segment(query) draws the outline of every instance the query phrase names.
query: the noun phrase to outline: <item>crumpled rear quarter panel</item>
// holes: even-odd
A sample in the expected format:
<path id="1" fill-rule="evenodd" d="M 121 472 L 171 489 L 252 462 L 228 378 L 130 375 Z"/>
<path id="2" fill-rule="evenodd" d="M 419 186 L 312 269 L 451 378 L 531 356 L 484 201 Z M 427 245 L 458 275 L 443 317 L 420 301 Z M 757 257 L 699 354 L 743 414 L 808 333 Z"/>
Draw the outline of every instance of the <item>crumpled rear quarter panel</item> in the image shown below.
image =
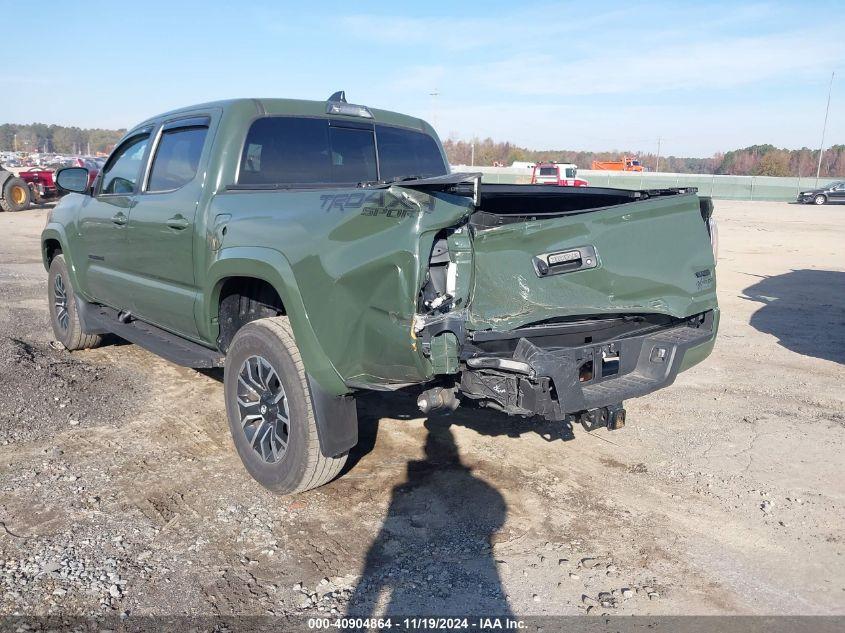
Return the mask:
<path id="1" fill-rule="evenodd" d="M 435 232 L 457 223 L 471 211 L 468 200 L 439 193 L 435 195 L 393 187 L 378 190 L 263 192 L 252 191 L 220 195 L 214 199 L 215 213 L 231 214 L 223 247 L 270 247 L 282 253 L 289 263 L 304 305 L 307 319 L 321 347 L 341 377 L 347 382 L 383 384 L 417 382 L 431 378 L 431 365 L 416 347 L 410 331 Z"/>

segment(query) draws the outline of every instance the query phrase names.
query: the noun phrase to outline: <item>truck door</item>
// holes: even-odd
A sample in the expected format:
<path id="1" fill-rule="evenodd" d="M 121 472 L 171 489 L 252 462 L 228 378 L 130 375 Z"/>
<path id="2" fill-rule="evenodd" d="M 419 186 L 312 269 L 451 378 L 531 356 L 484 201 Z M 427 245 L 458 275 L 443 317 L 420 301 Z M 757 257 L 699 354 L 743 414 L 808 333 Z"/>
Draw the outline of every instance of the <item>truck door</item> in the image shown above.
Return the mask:
<path id="1" fill-rule="evenodd" d="M 204 182 L 204 164 L 207 159 L 210 116 L 205 115 L 184 117 L 164 122 L 158 131 L 147 176 L 130 214 L 127 235 L 127 257 L 133 291 L 133 313 L 136 317 L 185 336 L 198 336 L 193 306 L 197 296 L 194 267 L 195 217 Z"/>
<path id="2" fill-rule="evenodd" d="M 95 185 L 93 196 L 85 198 L 80 211 L 78 229 L 83 252 L 76 263 L 80 271 L 85 294 L 97 301 L 119 310 L 131 309 L 133 292 L 127 283 L 127 270 L 126 231 L 131 208 L 135 201 L 143 165 L 146 164 L 151 128 L 140 131 L 125 140 L 111 155 Z"/>

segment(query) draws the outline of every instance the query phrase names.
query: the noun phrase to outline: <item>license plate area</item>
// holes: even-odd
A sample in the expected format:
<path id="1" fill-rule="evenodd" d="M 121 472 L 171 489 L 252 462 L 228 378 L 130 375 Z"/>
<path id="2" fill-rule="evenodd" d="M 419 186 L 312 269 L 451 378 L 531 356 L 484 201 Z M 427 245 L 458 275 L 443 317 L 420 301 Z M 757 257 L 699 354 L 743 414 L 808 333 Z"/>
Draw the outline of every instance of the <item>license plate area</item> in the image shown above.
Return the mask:
<path id="1" fill-rule="evenodd" d="M 578 382 L 583 383 L 589 383 L 619 375 L 621 364 L 621 352 L 615 342 L 610 344 L 586 349 L 586 353 L 578 362 Z"/>

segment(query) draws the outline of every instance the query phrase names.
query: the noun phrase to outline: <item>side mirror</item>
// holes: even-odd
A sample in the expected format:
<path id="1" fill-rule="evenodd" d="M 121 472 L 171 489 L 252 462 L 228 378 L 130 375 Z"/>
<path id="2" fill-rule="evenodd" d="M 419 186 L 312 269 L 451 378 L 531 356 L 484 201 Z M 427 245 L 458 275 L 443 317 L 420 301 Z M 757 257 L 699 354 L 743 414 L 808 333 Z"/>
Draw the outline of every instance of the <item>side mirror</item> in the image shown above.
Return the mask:
<path id="1" fill-rule="evenodd" d="M 89 174 L 87 169 L 82 167 L 70 167 L 61 169 L 56 173 L 55 182 L 60 189 L 71 192 L 86 194 L 89 192 L 88 181 L 89 183 Z"/>

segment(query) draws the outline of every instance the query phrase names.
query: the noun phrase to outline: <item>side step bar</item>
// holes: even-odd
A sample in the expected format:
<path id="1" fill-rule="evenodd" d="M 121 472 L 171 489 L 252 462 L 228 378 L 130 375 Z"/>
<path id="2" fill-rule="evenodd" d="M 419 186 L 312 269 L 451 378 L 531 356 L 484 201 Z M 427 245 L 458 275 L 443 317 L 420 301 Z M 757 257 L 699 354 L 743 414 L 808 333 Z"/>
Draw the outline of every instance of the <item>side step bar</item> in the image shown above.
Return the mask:
<path id="1" fill-rule="evenodd" d="M 220 367 L 224 365 L 225 356 L 216 350 L 210 349 L 171 333 L 148 323 L 139 320 L 121 321 L 119 311 L 107 307 L 85 302 L 77 297 L 77 310 L 83 331 L 92 334 L 112 333 L 172 362 L 181 366 L 196 368 L 209 368 Z"/>

